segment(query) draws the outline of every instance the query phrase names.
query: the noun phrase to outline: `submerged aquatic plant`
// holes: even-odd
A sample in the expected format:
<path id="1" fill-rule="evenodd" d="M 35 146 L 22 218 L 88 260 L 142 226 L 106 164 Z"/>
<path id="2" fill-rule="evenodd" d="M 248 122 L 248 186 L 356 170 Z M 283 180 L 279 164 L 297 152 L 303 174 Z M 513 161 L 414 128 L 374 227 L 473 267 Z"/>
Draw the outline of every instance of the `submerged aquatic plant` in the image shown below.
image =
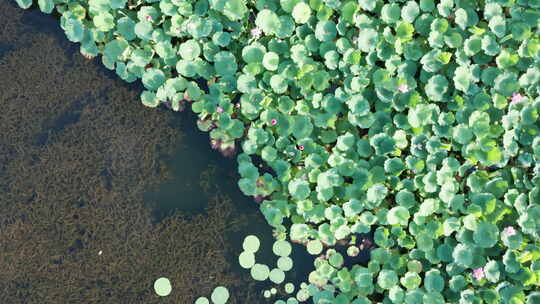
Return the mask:
<path id="1" fill-rule="evenodd" d="M 102 55 L 103 64 L 129 83 L 140 78 L 145 88 L 140 99 L 149 108 L 169 103 L 174 110 L 186 99 L 200 119 L 199 128 L 210 132 L 211 146 L 229 156 L 237 154 L 240 191 L 260 200 L 260 209 L 279 242 L 286 239 L 307 245 L 309 252 L 318 256 L 306 284 L 298 290 L 295 302 L 312 298 L 314 303 L 346 303 L 497 302 L 522 303 L 534 301 L 539 297 L 534 291 L 540 284 L 540 177 L 536 168 L 540 159 L 539 36 L 537 1 L 453 1 L 289 0 L 275 1 L 215 0 L 190 2 L 178 0 L 128 2 L 103 0 L 37 1 L 42 11 L 51 13 L 53 5 L 61 15 L 61 25 L 70 41 L 81 43 L 81 52 L 87 56 Z M 367 265 L 346 263 L 357 251 L 345 256 L 334 249 L 346 240 L 368 232 L 374 233 Z M 254 262 L 254 244 L 245 246 L 239 261 L 255 279 L 282 282 L 283 267 L 273 268 Z M 263 172 L 252 162 L 257 155 L 268 169 Z M 286 254 L 287 245 L 276 245 L 275 253 Z M 21 7 L 30 7 L 31 1 L 17 0 Z M 209 86 L 202 88 L 198 80 L 204 78 Z M 511 223 L 519 229 L 506 229 Z"/>

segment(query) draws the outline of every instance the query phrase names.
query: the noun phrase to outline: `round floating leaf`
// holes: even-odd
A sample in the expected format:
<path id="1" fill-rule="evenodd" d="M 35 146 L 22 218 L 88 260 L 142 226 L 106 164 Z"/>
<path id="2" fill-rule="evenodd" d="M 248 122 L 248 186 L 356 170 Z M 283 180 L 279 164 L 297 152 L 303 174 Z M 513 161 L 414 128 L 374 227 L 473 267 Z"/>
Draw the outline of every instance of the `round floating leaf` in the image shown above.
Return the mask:
<path id="1" fill-rule="evenodd" d="M 280 256 L 282 257 L 278 258 L 277 263 L 278 268 L 284 271 L 288 271 L 292 269 L 293 265 L 293 261 L 290 257 L 286 256 Z"/>
<path id="2" fill-rule="evenodd" d="M 312 240 L 307 243 L 307 250 L 309 254 L 313 255 L 317 255 L 321 253 L 323 249 L 323 247 L 322 243 L 318 240 Z"/>
<path id="3" fill-rule="evenodd" d="M 194 304 L 210 304 L 209 300 L 205 297 L 199 297 L 195 302 Z"/>
<path id="4" fill-rule="evenodd" d="M 497 243 L 499 235 L 499 231 L 496 225 L 490 222 L 479 222 L 477 226 L 473 233 L 473 237 L 474 241 L 478 247 L 484 248 L 488 248 L 492 247 Z"/>
<path id="5" fill-rule="evenodd" d="M 378 276 L 377 283 L 382 289 L 389 289 L 396 285 L 398 281 L 398 278 L 396 272 L 392 270 L 386 270 L 386 269 L 380 271 Z"/>
<path id="6" fill-rule="evenodd" d="M 93 20 L 94 24 L 98 30 L 105 32 L 109 31 L 115 27 L 114 18 L 110 13 L 106 12 L 100 12 L 98 15 L 94 16 Z"/>
<path id="7" fill-rule="evenodd" d="M 279 16 L 273 11 L 268 9 L 264 9 L 260 11 L 259 11 L 256 18 L 255 23 L 259 28 L 263 30 L 265 34 L 270 35 L 275 34 L 277 29 L 281 28 L 281 23 L 279 19 Z"/>
<path id="8" fill-rule="evenodd" d="M 292 11 L 292 15 L 296 23 L 302 24 L 307 23 L 309 19 L 311 16 L 311 11 L 310 7 L 307 3 L 303 2 L 298 2 L 294 7 Z"/>
<path id="9" fill-rule="evenodd" d="M 224 77 L 227 76 L 235 75 L 238 67 L 237 65 L 235 56 L 231 53 L 226 51 L 222 51 L 214 55 L 214 66 L 217 74 Z"/>
<path id="10" fill-rule="evenodd" d="M 142 81 L 145 87 L 146 88 L 150 90 L 156 90 L 165 82 L 166 78 L 164 72 L 158 69 L 150 68 L 152 69 L 147 69 L 144 73 L 142 79 Z"/>
<path id="11" fill-rule="evenodd" d="M 118 19 L 116 28 L 121 37 L 128 41 L 130 41 L 136 38 L 137 37 L 135 33 L 135 26 L 136 24 L 131 18 L 127 17 L 123 17 L 119 19 Z"/>
<path id="12" fill-rule="evenodd" d="M 155 92 L 145 90 L 141 95 L 141 100 L 144 106 L 151 107 L 153 108 L 158 106 L 160 102 L 155 93 Z"/>
<path id="13" fill-rule="evenodd" d="M 254 252 L 250 252 L 244 251 L 238 256 L 240 266 L 243 268 L 248 269 L 252 267 L 255 263 L 255 257 L 253 253 Z"/>
<path id="14" fill-rule="evenodd" d="M 171 293 L 172 289 L 171 283 L 170 282 L 168 278 L 162 277 L 158 279 L 157 279 L 154 284 L 154 289 L 157 295 L 162 296 L 167 296 Z"/>
<path id="15" fill-rule="evenodd" d="M 82 23 L 77 19 L 70 18 L 65 21 L 64 28 L 64 30 L 68 39 L 72 42 L 80 42 L 83 40 L 84 36 L 84 27 Z"/>
<path id="16" fill-rule="evenodd" d="M 267 265 L 255 263 L 251 269 L 251 275 L 253 279 L 259 281 L 263 281 L 267 279 L 269 275 L 270 271 L 269 267 Z"/>
<path id="17" fill-rule="evenodd" d="M 53 0 L 38 0 L 38 4 L 41 11 L 44 13 L 50 14 L 53 10 L 54 8 L 54 4 Z"/>
<path id="18" fill-rule="evenodd" d="M 192 39 L 184 42 L 185 43 L 180 44 L 178 52 L 182 57 L 183 59 L 188 60 L 193 60 L 199 56 L 201 52 L 201 49 L 199 45 L 196 40 Z"/>
<path id="19" fill-rule="evenodd" d="M 213 291 L 211 295 L 211 299 L 214 304 L 225 304 L 229 298 L 229 292 L 226 287 L 221 286 L 217 286 Z"/>
<path id="20" fill-rule="evenodd" d="M 387 219 L 389 224 L 394 225 L 398 225 L 407 226 L 408 224 L 408 219 L 410 218 L 410 214 L 407 208 L 406 208 L 402 206 L 397 206 L 390 209 L 390 210 L 387 214 Z"/>
<path id="21" fill-rule="evenodd" d="M 285 292 L 289 294 L 293 293 L 295 288 L 294 284 L 290 283 L 286 283 L 284 287 L 285 288 Z"/>
<path id="22" fill-rule="evenodd" d="M 262 62 L 262 63 L 266 70 L 273 71 L 277 70 L 279 62 L 279 55 L 273 52 L 267 52 L 264 56 Z"/>
<path id="23" fill-rule="evenodd" d="M 271 270 L 269 274 L 269 278 L 273 283 L 278 284 L 282 283 L 283 282 L 285 278 L 285 274 L 284 271 L 278 268 L 275 268 Z"/>
<path id="24" fill-rule="evenodd" d="M 243 244 L 243 248 L 246 252 L 250 252 L 253 253 L 257 252 L 260 246 L 260 242 L 258 238 L 254 235 L 249 235 L 244 239 Z"/>
<path id="25" fill-rule="evenodd" d="M 273 247 L 272 249 L 275 255 L 284 257 L 285 256 L 289 256 L 292 250 L 292 246 L 291 245 L 288 241 L 283 240 L 279 240 L 275 242 L 274 241 Z"/>
<path id="26" fill-rule="evenodd" d="M 331 41 L 336 38 L 337 33 L 336 24 L 332 21 L 320 21 L 319 23 L 318 21 L 315 31 L 315 36 L 319 41 L 326 42 Z"/>

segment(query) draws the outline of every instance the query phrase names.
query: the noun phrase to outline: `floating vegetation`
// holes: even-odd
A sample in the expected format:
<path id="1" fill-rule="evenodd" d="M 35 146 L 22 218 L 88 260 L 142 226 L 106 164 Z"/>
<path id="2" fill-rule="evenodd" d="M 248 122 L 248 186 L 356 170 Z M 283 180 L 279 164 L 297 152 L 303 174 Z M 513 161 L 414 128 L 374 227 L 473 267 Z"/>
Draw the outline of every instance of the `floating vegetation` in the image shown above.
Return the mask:
<path id="1" fill-rule="evenodd" d="M 89 58 L 101 54 L 102 63 L 129 83 L 140 78 L 146 90 L 141 94 L 142 103 L 150 108 L 162 105 L 180 111 L 186 103 L 199 117 L 198 127 L 210 134 L 211 146 L 227 156 L 237 155 L 240 189 L 245 195 L 253 196 L 268 224 L 274 228 L 273 253 L 287 258 L 291 247 L 287 240 L 308 246 L 308 252 L 316 256 L 313 270 L 292 299 L 275 301 L 282 304 L 311 300 L 315 303 L 537 303 L 540 280 L 540 69 L 539 1 L 481 1 L 285 0 L 279 1 L 215 0 L 190 2 L 181 0 L 141 1 L 77 0 L 60 2 L 38 1 L 41 11 L 52 13 L 52 3 L 61 15 L 61 25 L 71 42 L 81 42 L 81 52 Z M 283 282 L 282 269 L 254 262 L 260 243 L 254 235 L 245 239 L 239 262 L 250 270 L 253 280 Z M 367 263 L 350 263 L 363 250 L 370 252 Z M 32 0 L 17 0 L 22 8 L 30 7 Z M 268 298 L 277 294 L 277 288 L 264 293 Z M 207 86 L 198 85 L 201 78 Z"/>
<path id="2" fill-rule="evenodd" d="M 171 281 L 167 278 L 161 277 L 154 282 L 154 289 L 157 295 L 162 296 L 167 296 L 171 293 L 172 289 Z"/>

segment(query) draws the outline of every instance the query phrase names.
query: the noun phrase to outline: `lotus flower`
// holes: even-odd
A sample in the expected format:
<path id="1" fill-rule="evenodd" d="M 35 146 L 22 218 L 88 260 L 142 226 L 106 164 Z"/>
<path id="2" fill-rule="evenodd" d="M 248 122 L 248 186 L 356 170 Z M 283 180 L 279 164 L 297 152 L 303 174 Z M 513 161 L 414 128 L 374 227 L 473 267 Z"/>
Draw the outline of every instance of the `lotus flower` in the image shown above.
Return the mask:
<path id="1" fill-rule="evenodd" d="M 398 89 L 401 93 L 405 93 L 408 92 L 409 89 L 407 84 L 403 84 L 399 86 Z"/>
<path id="2" fill-rule="evenodd" d="M 478 268 L 473 270 L 472 275 L 476 280 L 479 280 L 485 277 L 484 269 L 482 268 Z"/>
<path id="3" fill-rule="evenodd" d="M 301 145 L 297 148 L 301 151 L 305 150 L 304 149 L 304 146 L 302 145 Z"/>
<path id="4" fill-rule="evenodd" d="M 277 120 L 276 119 L 272 119 L 271 122 L 272 125 L 276 125 L 277 124 Z"/>
<path id="5" fill-rule="evenodd" d="M 262 30 L 258 28 L 253 28 L 250 32 L 252 36 L 256 38 L 256 39 L 260 38 L 260 37 L 262 34 Z"/>
<path id="6" fill-rule="evenodd" d="M 217 108 L 217 112 L 219 113 L 223 113 L 223 108 L 219 106 Z"/>
<path id="7" fill-rule="evenodd" d="M 513 93 L 512 96 L 511 104 L 516 104 L 521 103 L 524 98 L 524 96 L 523 96 L 519 93 Z"/>
<path id="8" fill-rule="evenodd" d="M 516 230 L 511 226 L 506 227 L 503 231 L 503 233 L 507 236 L 512 236 L 517 234 Z"/>

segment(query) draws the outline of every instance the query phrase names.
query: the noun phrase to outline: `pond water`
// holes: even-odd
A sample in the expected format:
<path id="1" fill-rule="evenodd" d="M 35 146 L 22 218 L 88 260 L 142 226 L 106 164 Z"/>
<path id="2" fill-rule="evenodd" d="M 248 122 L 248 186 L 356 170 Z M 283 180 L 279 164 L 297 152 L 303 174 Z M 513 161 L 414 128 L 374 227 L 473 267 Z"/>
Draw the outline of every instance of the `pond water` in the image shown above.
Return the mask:
<path id="1" fill-rule="evenodd" d="M 85 60 L 78 53 L 78 45 L 67 41 L 55 17 L 43 14 L 36 9 L 22 11 L 10 1 L 1 1 L 0 6 L 0 72 L 11 75 L 11 81 L 1 79 L 0 87 L 7 88 L 0 96 L 0 120 L 4 133 L 0 139 L 0 206 L 5 211 L 0 218 L 0 248 L 6 248 L 0 255 L 0 268 L 8 270 L 0 274 L 0 303 L 52 301 L 66 303 L 77 300 L 87 303 L 103 303 L 103 297 L 117 298 L 126 303 L 189 303 L 198 296 L 207 296 L 220 283 L 231 289 L 233 303 L 246 303 L 234 293 L 251 296 L 251 303 L 266 303 L 259 293 L 272 286 L 271 282 L 253 283 L 249 272 L 238 265 L 237 256 L 242 250 L 242 239 L 251 233 L 261 238 L 261 249 L 257 254 L 257 262 L 274 267 L 277 259 L 272 253 L 272 233 L 253 199 L 242 194 L 237 185 L 238 176 L 236 158 L 227 158 L 210 148 L 208 134 L 197 129 L 195 115 L 188 109 L 177 114 L 164 109 L 148 109 L 141 106 L 138 96 L 142 89 L 140 82 L 125 84 L 113 73 L 102 66 L 99 59 Z M 185 256 L 212 255 L 216 249 L 205 243 L 175 244 L 174 233 L 164 234 L 167 230 L 190 231 L 186 239 L 197 239 L 202 232 L 192 227 L 202 222 L 230 221 L 237 228 L 212 232 L 217 241 L 222 238 L 226 247 L 221 254 L 228 265 L 215 266 L 216 273 L 197 273 L 186 268 L 170 269 L 175 265 L 181 265 Z M 313 259 L 302 246 L 293 245 L 294 269 L 286 274 L 286 281 L 299 285 L 311 271 Z M 153 280 L 162 275 L 171 277 L 174 292 L 169 299 L 156 297 L 152 289 Z M 211 209 L 214 196 L 219 194 L 230 206 L 233 215 L 225 219 Z M 182 272 L 183 283 L 192 281 L 195 287 L 175 292 L 174 274 Z M 120 250 L 115 257 L 123 261 L 103 262 L 100 256 L 108 251 Z M 178 248 L 188 248 L 192 253 L 177 253 Z M 101 272 L 94 274 L 90 269 L 104 267 Z M 131 277 L 144 281 L 134 283 Z M 56 290 L 65 283 L 64 291 Z"/>

